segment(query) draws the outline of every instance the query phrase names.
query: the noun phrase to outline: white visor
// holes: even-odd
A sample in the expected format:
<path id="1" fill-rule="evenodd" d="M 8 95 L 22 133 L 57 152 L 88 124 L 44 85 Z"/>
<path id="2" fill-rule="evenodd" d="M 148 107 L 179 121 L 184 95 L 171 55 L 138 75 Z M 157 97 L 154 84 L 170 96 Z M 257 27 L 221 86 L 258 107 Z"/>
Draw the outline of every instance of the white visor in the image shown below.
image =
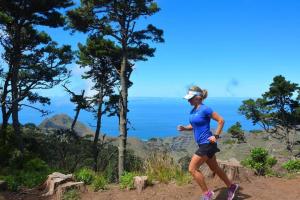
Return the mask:
<path id="1" fill-rule="evenodd" d="M 187 95 L 184 96 L 185 99 L 189 100 L 195 96 L 200 96 L 201 93 L 196 91 L 189 91 Z"/>

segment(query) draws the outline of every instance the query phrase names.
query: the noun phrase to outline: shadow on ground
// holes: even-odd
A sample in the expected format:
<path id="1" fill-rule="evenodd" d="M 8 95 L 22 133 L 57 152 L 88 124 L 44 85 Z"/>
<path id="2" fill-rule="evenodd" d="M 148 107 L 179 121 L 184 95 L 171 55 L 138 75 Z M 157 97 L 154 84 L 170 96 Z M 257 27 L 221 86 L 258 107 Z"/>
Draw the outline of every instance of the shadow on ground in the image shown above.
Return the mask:
<path id="1" fill-rule="evenodd" d="M 216 189 L 215 192 L 218 193 L 215 199 L 216 200 L 226 200 L 227 198 L 227 188 L 225 187 L 221 187 L 223 188 Z M 234 199 L 237 200 L 242 200 L 251 198 L 251 196 L 247 194 L 245 194 L 243 193 L 243 189 L 244 188 L 240 187 L 239 188 L 235 195 Z"/>

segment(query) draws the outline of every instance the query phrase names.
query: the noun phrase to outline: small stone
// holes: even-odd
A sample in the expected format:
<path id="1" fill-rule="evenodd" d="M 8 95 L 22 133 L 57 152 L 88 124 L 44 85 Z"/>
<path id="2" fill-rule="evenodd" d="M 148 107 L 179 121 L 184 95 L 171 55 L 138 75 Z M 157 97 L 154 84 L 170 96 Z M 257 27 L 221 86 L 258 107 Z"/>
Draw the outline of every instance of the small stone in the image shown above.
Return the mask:
<path id="1" fill-rule="evenodd" d="M 147 176 L 135 176 L 134 179 L 134 185 L 138 192 L 138 193 L 142 193 L 141 192 L 146 186 L 148 178 Z"/>

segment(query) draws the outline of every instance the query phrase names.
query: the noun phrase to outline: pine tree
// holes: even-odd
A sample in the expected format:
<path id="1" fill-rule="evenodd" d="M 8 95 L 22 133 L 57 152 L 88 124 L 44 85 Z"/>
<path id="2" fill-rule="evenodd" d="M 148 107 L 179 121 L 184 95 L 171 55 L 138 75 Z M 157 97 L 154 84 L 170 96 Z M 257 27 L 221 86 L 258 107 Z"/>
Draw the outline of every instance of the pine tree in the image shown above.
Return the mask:
<path id="1" fill-rule="evenodd" d="M 70 75 L 65 66 L 71 62 L 73 56 L 70 46 L 66 46 L 58 47 L 57 43 L 53 41 L 47 33 L 37 30 L 36 26 L 57 27 L 63 26 L 65 22 L 61 9 L 66 8 L 74 4 L 71 0 L 13 0 L 0 0 L 0 22 L 1 36 L 0 41 L 4 49 L 3 58 L 7 66 L 2 78 L 3 84 L 3 90 L 1 96 L 1 104 L 3 121 L 2 130 L 6 129 L 8 123 L 8 119 L 12 116 L 13 127 L 18 139 L 19 150 L 23 151 L 23 147 L 20 129 L 19 116 L 19 111 L 21 107 L 26 106 L 37 109 L 44 112 L 36 107 L 30 105 L 25 102 L 32 104 L 38 102 L 44 105 L 50 103 L 50 99 L 37 93 L 39 89 L 49 89 L 60 83 L 64 79 Z"/>
<path id="2" fill-rule="evenodd" d="M 157 4 L 152 0 L 85 0 L 81 2 L 81 6 L 69 12 L 70 26 L 76 30 L 89 33 L 90 34 L 97 34 L 111 40 L 116 42 L 116 44 L 120 50 L 119 54 L 120 62 L 117 68 L 118 74 L 120 77 L 120 82 L 121 88 L 120 92 L 119 113 L 119 128 L 120 132 L 119 149 L 119 169 L 118 171 L 119 177 L 123 174 L 124 168 L 124 157 L 126 148 L 127 134 L 128 129 L 127 127 L 128 121 L 127 117 L 128 107 L 128 89 L 130 85 L 130 76 L 133 70 L 134 62 L 139 61 L 146 61 L 148 57 L 154 57 L 155 48 L 150 47 L 149 42 L 164 42 L 162 37 L 163 31 L 150 24 L 144 29 L 138 30 L 137 22 L 143 17 L 151 16 L 159 11 Z"/>
<path id="3" fill-rule="evenodd" d="M 98 169 L 98 155 L 101 150 L 99 147 L 104 142 L 105 136 L 102 137 L 102 142 L 101 140 L 99 144 L 99 139 L 102 121 L 102 116 L 105 114 L 111 114 L 110 108 L 117 102 L 113 102 L 112 99 L 115 99 L 115 93 L 114 89 L 119 82 L 119 78 L 115 69 L 115 68 L 118 63 L 118 56 L 115 55 L 115 51 L 119 51 L 118 50 L 112 41 L 106 40 L 101 37 L 95 35 L 88 38 L 85 45 L 79 44 L 78 64 L 82 67 L 87 69 L 84 74 L 82 78 L 91 80 L 93 84 L 91 89 L 96 94 L 89 98 L 90 104 L 90 110 L 94 113 L 97 121 L 93 144 L 94 170 L 97 171 Z M 111 99 L 109 101 L 104 99 Z"/>

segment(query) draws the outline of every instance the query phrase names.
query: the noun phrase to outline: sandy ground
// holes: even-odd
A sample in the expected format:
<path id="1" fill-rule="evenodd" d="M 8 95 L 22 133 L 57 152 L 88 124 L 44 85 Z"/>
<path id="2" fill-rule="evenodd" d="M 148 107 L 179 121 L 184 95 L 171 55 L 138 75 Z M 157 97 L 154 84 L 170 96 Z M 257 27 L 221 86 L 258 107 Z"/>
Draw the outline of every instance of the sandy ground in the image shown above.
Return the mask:
<path id="1" fill-rule="evenodd" d="M 114 187 L 107 191 L 94 193 L 86 193 L 82 195 L 82 199 L 87 200 L 134 200 L 199 200 L 201 195 L 201 191 L 194 181 L 190 184 L 185 186 L 177 186 L 174 184 L 159 184 L 152 187 L 147 187 L 140 195 L 135 191 L 120 191 L 118 187 Z M 300 176 L 294 179 L 272 178 L 263 178 L 265 177 L 254 178 L 249 182 L 240 183 L 240 188 L 237 193 L 236 197 L 233 199 L 240 200 L 244 199 L 259 200 L 277 200 L 281 199 L 292 200 L 300 200 Z M 220 180 L 208 182 L 209 187 L 213 189 L 215 193 L 215 199 L 220 200 L 226 199 L 227 195 L 227 189 Z"/>
<path id="2" fill-rule="evenodd" d="M 148 187 L 139 195 L 135 189 L 130 191 L 124 190 L 120 190 L 117 185 L 111 185 L 109 190 L 98 192 L 89 191 L 81 194 L 81 198 L 84 200 L 199 200 L 201 195 L 201 191 L 194 181 L 192 183 L 184 186 L 178 186 L 175 184 L 158 184 Z M 250 200 L 277 200 L 281 199 L 290 200 L 300 200 L 300 175 L 291 179 L 268 177 L 270 178 L 260 177 L 256 177 L 252 178 L 251 182 L 246 182 L 240 183 L 240 187 L 234 200 L 252 199 Z M 32 193 L 23 194 L 9 193 L 0 193 L 0 200 L 30 200 L 41 199 L 46 200 L 47 198 L 40 196 L 38 192 L 31 191 Z M 220 200 L 225 200 L 227 190 L 220 180 L 207 181 L 209 187 L 213 189 L 215 193 L 215 199 Z"/>

